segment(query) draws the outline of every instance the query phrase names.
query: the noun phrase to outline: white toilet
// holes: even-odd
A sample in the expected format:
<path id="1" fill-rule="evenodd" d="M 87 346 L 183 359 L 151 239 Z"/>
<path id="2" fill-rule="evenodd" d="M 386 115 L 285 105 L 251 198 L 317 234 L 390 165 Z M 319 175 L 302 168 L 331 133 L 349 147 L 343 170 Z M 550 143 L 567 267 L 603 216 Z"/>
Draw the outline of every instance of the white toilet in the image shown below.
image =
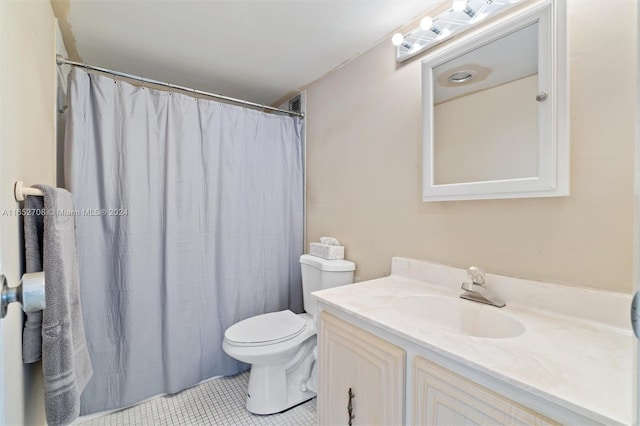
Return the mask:
<path id="1" fill-rule="evenodd" d="M 310 293 L 319 290 L 352 283 L 355 266 L 353 262 L 346 260 L 327 260 L 309 255 L 301 255 L 300 260 L 301 265 L 304 308 L 307 313 L 297 314 L 287 310 L 260 315 L 243 320 L 226 329 L 222 347 L 226 353 L 237 360 L 251 364 L 246 406 L 248 411 L 257 414 L 271 414 L 280 412 L 316 396 L 317 368 L 314 368 L 317 354 L 316 343 L 316 330 L 314 319 L 316 312 L 316 299 Z"/>

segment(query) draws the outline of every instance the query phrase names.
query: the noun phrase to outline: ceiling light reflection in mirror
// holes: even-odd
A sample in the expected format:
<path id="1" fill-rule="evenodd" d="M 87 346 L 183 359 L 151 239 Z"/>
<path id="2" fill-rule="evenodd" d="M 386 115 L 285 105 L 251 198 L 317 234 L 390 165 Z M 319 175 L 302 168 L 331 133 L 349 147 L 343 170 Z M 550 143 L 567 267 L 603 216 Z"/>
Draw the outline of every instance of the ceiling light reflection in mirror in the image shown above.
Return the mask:
<path id="1" fill-rule="evenodd" d="M 396 61 L 402 62 L 424 51 L 441 43 L 455 35 L 467 30 L 486 19 L 510 8 L 525 0 L 454 0 L 449 9 L 434 17 L 427 16 L 421 19 L 419 27 L 406 34 L 397 33 L 392 36 L 392 43 L 397 46 L 396 55 Z"/>

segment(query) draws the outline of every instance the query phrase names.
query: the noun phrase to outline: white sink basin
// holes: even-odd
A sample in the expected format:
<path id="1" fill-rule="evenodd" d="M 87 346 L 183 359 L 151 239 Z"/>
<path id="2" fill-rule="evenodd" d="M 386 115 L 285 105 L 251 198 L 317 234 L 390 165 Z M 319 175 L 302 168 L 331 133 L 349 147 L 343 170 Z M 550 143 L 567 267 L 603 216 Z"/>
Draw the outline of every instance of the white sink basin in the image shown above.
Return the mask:
<path id="1" fill-rule="evenodd" d="M 500 312 L 498 308 L 466 300 L 449 297 L 433 296 L 410 296 L 397 299 L 384 309 L 414 321 L 439 328 L 445 331 L 462 335 L 486 338 L 507 338 L 519 336 L 524 333 L 525 328 L 522 323 L 506 314 Z"/>

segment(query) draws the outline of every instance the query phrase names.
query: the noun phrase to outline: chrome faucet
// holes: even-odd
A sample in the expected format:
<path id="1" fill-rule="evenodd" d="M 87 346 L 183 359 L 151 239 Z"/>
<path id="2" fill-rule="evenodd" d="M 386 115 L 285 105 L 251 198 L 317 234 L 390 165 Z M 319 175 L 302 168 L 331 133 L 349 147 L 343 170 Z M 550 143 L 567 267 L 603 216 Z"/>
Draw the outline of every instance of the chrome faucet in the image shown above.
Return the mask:
<path id="1" fill-rule="evenodd" d="M 482 268 L 472 266 L 466 271 L 472 282 L 463 282 L 461 288 L 466 291 L 460 295 L 461 298 L 495 306 L 501 308 L 505 306 L 505 302 L 500 298 L 492 294 L 486 287 L 485 276 L 485 272 Z"/>

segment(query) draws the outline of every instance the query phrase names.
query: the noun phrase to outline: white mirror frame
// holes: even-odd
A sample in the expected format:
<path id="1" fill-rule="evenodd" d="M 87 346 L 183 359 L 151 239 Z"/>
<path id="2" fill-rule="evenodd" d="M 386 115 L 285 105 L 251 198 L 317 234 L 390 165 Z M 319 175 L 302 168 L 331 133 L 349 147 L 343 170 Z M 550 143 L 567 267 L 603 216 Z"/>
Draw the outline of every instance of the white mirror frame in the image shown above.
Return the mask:
<path id="1" fill-rule="evenodd" d="M 422 61 L 423 135 L 423 201 L 439 201 L 569 196 L 569 169 L 568 84 L 566 6 L 565 0 L 543 0 L 538 1 L 447 44 L 436 50 Z M 434 84 L 433 68 L 535 22 L 539 22 L 539 90 L 549 93 L 547 99 L 539 110 L 538 177 L 447 184 L 434 184 L 434 113 Z"/>

